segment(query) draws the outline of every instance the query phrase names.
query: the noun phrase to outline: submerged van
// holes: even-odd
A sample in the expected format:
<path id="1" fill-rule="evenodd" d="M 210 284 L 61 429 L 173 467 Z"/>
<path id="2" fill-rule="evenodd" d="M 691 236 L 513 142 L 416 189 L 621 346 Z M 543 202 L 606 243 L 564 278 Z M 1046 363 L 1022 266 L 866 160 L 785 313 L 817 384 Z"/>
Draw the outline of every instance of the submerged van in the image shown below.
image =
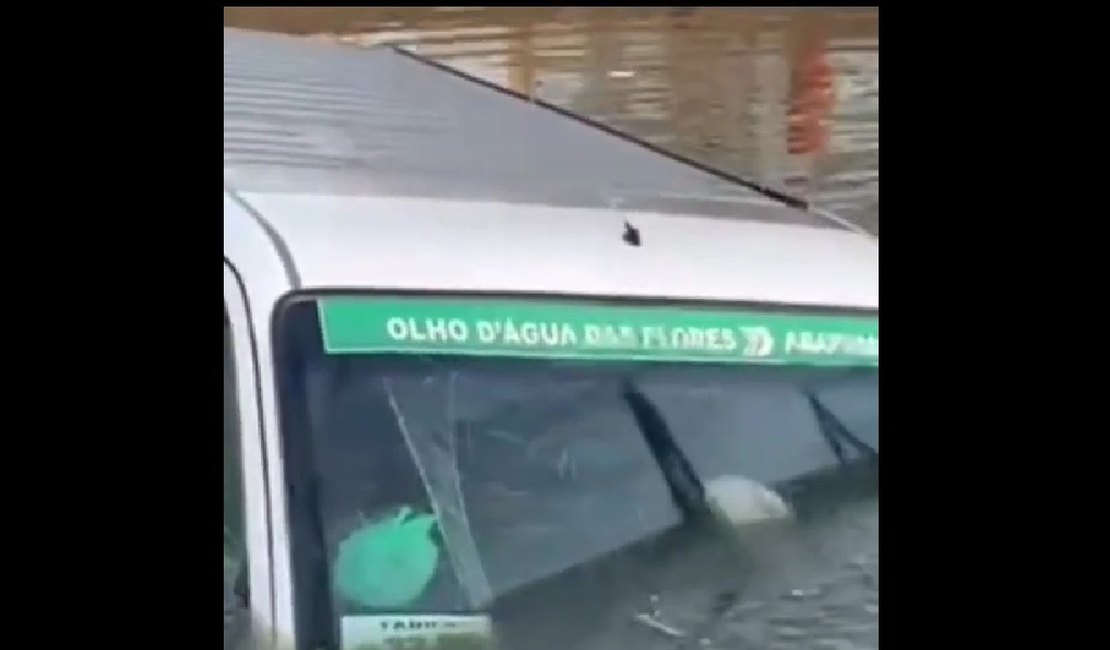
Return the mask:
<path id="1" fill-rule="evenodd" d="M 618 636 L 647 600 L 697 592 L 713 598 L 744 588 L 739 569 L 745 524 L 793 513 L 796 486 L 865 469 L 866 481 L 877 481 L 878 239 L 798 203 L 674 156 L 538 101 L 509 93 L 393 48 L 358 49 L 227 29 L 224 67 L 225 648 L 272 647 L 306 650 L 393 648 L 650 648 L 649 641 Z M 644 633 L 665 638 L 675 630 L 646 613 Z M 720 509 L 735 528 L 710 523 Z"/>

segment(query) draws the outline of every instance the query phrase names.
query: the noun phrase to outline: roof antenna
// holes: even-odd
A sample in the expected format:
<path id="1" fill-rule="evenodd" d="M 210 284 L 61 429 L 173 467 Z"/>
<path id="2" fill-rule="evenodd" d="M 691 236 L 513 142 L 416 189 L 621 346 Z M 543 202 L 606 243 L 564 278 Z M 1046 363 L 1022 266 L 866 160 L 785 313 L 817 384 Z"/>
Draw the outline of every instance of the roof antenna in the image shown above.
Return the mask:
<path id="1" fill-rule="evenodd" d="M 624 232 L 621 239 L 627 244 L 634 247 L 640 247 L 642 242 L 639 229 L 638 229 L 626 220 L 624 223 Z"/>
<path id="2" fill-rule="evenodd" d="M 639 247 L 642 245 L 640 230 L 634 226 L 626 219 L 623 222 L 624 231 L 622 235 L 622 239 L 628 246 Z M 621 210 L 622 197 L 617 196 L 609 196 L 608 199 L 609 208 L 613 210 Z"/>

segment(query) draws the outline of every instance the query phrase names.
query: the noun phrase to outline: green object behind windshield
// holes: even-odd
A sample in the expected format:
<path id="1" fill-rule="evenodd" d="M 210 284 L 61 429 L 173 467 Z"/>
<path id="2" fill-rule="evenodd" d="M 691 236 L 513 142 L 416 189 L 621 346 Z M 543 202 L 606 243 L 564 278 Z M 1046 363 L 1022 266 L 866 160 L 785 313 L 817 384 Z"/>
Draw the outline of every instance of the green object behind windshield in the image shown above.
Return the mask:
<path id="1" fill-rule="evenodd" d="M 433 578 L 439 559 L 439 550 L 430 533 L 436 522 L 432 514 L 415 514 L 406 506 L 394 517 L 365 525 L 354 532 L 340 544 L 334 574 L 338 591 L 345 598 L 362 606 L 374 608 L 402 607 L 410 604 L 419 598 Z"/>
<path id="2" fill-rule="evenodd" d="M 547 301 L 389 297 L 323 299 L 318 303 L 326 352 L 333 354 L 364 354 L 387 353 L 465 355 L 589 360 L 743 363 L 836 366 L 878 366 L 878 316 L 813 315 L 667 306 L 631 306 Z"/>

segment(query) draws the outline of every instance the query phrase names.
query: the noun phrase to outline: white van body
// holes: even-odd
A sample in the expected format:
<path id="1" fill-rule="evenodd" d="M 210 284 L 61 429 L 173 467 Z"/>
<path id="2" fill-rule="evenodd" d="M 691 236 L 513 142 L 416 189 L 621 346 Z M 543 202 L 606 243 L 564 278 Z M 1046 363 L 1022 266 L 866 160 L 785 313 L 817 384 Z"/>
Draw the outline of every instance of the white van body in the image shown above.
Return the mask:
<path id="1" fill-rule="evenodd" d="M 785 208 L 762 196 L 729 197 L 729 216 L 689 214 L 626 208 L 620 200 L 605 206 L 554 205 L 486 196 L 421 196 L 414 191 L 377 190 L 373 175 L 359 170 L 302 170 L 278 161 L 237 161 L 233 145 L 225 144 L 224 237 L 224 302 L 231 340 L 240 435 L 251 615 L 257 637 L 294 648 L 295 636 L 288 523 L 272 335 L 272 317 L 280 300 L 294 292 L 325 290 L 412 290 L 477 294 L 617 297 L 837 308 L 878 312 L 878 245 L 876 237 L 813 216 L 810 223 L 778 223 L 749 215 Z M 286 57 L 225 57 L 225 66 L 241 81 L 240 67 L 250 64 L 278 72 L 269 78 L 287 99 L 292 86 L 280 83 L 284 69 L 316 81 L 364 52 L 228 30 L 225 48 L 260 47 L 286 52 Z M 225 139 L 244 123 L 235 100 L 248 92 L 233 86 L 225 100 Z M 263 107 L 259 124 L 297 124 L 299 114 L 267 115 Z M 638 230 L 642 244 L 634 247 L 621 238 L 628 224 Z M 322 67 L 321 58 L 335 57 L 334 68 Z"/>

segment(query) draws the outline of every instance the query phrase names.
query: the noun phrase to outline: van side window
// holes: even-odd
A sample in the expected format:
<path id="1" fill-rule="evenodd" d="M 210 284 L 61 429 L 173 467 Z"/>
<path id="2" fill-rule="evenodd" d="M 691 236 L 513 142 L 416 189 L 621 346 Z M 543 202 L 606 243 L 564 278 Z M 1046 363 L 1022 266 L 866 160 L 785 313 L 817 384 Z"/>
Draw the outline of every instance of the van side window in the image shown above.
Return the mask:
<path id="1" fill-rule="evenodd" d="M 248 606 L 247 581 L 247 566 L 240 439 L 240 424 L 237 400 L 233 349 L 229 323 L 225 312 L 224 327 L 224 430 L 223 438 L 224 482 L 224 586 L 225 648 L 231 648 L 238 633 L 238 624 Z"/>

